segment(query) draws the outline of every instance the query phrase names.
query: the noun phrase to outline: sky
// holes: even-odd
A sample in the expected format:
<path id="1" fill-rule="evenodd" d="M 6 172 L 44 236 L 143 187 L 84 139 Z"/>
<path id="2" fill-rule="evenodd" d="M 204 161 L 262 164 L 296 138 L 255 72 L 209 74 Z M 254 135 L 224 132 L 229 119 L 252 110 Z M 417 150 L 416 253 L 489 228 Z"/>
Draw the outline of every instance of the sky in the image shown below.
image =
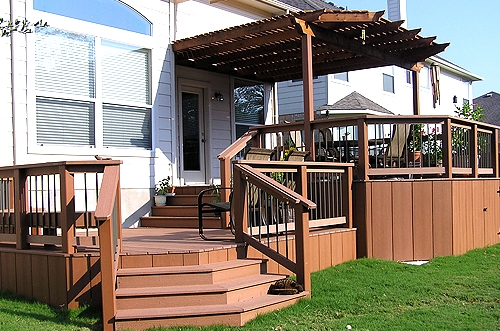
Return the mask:
<path id="1" fill-rule="evenodd" d="M 420 35 L 426 37 L 437 36 L 436 42 L 441 43 L 451 42 L 447 49 L 438 55 L 478 76 L 482 77 L 483 81 L 473 82 L 473 96 L 477 97 L 492 91 L 500 93 L 500 67 L 498 63 L 500 59 L 500 38 L 498 34 L 500 23 L 500 0 L 407 0 L 407 29 L 422 28 Z M 327 0 L 350 10 L 365 9 L 372 11 L 387 10 L 387 0 Z"/>

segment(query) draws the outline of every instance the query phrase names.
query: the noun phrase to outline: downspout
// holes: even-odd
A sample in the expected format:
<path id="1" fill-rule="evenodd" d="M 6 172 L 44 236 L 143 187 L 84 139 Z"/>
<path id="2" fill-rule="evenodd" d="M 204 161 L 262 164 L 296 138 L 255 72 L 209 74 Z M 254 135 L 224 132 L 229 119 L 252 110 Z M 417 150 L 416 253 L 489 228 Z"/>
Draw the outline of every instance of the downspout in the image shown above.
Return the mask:
<path id="1" fill-rule="evenodd" d="M 12 33 L 10 37 L 11 45 L 11 100 L 12 104 L 11 108 L 12 114 L 12 146 L 13 144 L 12 157 L 13 165 L 17 165 L 16 154 L 16 141 L 15 137 L 16 133 L 16 100 L 15 96 L 16 92 L 15 85 L 15 58 L 14 33 Z M 13 21 L 14 19 L 14 8 L 13 10 L 15 0 L 10 0 L 10 20 Z"/>

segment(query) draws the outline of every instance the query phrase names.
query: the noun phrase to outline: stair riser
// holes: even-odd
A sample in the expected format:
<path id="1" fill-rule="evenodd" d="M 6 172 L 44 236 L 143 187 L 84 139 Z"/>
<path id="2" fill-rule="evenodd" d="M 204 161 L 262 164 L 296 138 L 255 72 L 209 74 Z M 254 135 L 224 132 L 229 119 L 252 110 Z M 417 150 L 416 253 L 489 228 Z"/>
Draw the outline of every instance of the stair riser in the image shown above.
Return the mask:
<path id="1" fill-rule="evenodd" d="M 141 227 L 147 227 L 170 228 L 198 228 L 199 226 L 198 217 L 173 218 L 167 218 L 169 217 L 161 218 L 154 218 L 142 217 L 141 220 Z M 204 218 L 203 224 L 204 228 L 213 229 L 218 229 L 223 228 L 222 221 L 220 218 Z"/>
<path id="2" fill-rule="evenodd" d="M 214 284 L 219 282 L 232 280 L 236 279 L 260 274 L 261 267 L 258 263 L 254 265 L 249 265 L 236 268 L 227 269 L 216 271 L 212 273 L 208 272 L 204 273 L 184 274 L 166 274 L 160 275 L 156 274 L 148 275 L 118 276 L 118 288 L 130 288 L 153 287 L 176 286 L 187 286 L 195 284 L 203 285 L 210 284 Z"/>
<path id="3" fill-rule="evenodd" d="M 120 320 L 116 322 L 116 330 L 142 330 L 159 326 L 168 327 L 184 326 L 188 325 L 193 326 L 207 326 L 219 324 L 222 324 L 230 326 L 242 326 L 249 321 L 262 314 L 280 309 L 295 304 L 299 299 L 296 298 L 266 306 L 257 308 L 252 310 L 240 313 L 201 315 L 195 315 L 180 317 L 173 317 L 148 319 L 132 320 Z"/>
<path id="4" fill-rule="evenodd" d="M 273 282 L 267 282 L 265 283 L 256 285 L 227 292 L 211 293 L 193 293 L 177 295 L 178 294 L 168 295 L 129 297 L 123 297 L 117 298 L 117 309 L 141 309 L 148 308 L 152 309 L 169 307 L 190 306 L 208 305 L 229 304 L 239 302 L 266 295 L 269 287 Z"/>
<path id="5" fill-rule="evenodd" d="M 152 207 L 151 212 L 152 216 L 168 216 L 175 217 L 182 216 L 186 217 L 188 216 L 193 217 L 197 217 L 198 215 L 198 211 L 197 206 L 167 206 L 163 207 Z"/>
<path id="6" fill-rule="evenodd" d="M 168 204 L 174 206 L 197 206 L 198 202 L 198 196 L 196 195 L 175 195 L 177 196 L 169 197 Z M 215 198 L 212 196 L 204 196 L 203 198 L 203 202 L 209 203 L 214 201 Z"/>
<path id="7" fill-rule="evenodd" d="M 117 331 L 124 330 L 144 330 L 155 327 L 172 327 L 189 325 L 190 326 L 205 326 L 221 324 L 229 326 L 242 326 L 241 317 L 237 312 L 233 314 L 198 316 L 180 317 L 161 319 L 154 319 L 127 321 L 119 321 L 115 323 L 116 329 Z"/>

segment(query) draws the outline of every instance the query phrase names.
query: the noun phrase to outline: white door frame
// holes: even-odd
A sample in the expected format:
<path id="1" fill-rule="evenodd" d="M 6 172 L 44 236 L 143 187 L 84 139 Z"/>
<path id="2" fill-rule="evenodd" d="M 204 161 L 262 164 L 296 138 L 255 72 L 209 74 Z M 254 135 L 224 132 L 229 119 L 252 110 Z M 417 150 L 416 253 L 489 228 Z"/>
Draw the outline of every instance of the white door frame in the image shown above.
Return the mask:
<path id="1" fill-rule="evenodd" d="M 209 107 L 209 103 L 207 98 L 209 90 L 208 83 L 204 82 L 193 81 L 185 79 L 179 79 L 178 100 L 178 114 L 179 122 L 178 133 L 179 131 L 178 140 L 179 166 L 181 181 L 182 184 L 187 185 L 202 185 L 207 184 L 209 178 L 208 174 L 211 168 L 210 164 L 209 143 L 210 145 L 209 132 Z M 200 170 L 184 170 L 183 121 L 182 107 L 183 93 L 191 93 L 199 95 L 199 130 L 200 135 L 199 139 L 200 149 Z"/>

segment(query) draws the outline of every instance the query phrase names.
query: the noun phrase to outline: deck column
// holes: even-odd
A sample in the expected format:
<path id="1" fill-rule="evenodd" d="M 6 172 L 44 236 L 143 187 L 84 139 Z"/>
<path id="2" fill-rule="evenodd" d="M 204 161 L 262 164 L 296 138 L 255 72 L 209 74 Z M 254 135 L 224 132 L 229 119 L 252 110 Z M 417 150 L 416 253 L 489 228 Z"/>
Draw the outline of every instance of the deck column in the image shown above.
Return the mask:
<path id="1" fill-rule="evenodd" d="M 499 143 L 498 145 L 499 139 L 499 134 L 498 129 L 494 128 L 492 138 L 493 140 L 491 144 L 492 148 L 491 149 L 492 157 L 493 177 L 498 178 L 500 174 L 499 171 Z"/>
<path id="2" fill-rule="evenodd" d="M 470 163 L 472 170 L 472 175 L 475 179 L 479 177 L 478 156 L 478 128 L 477 124 L 474 124 L 471 129 L 470 132 L 471 137 L 470 138 L 470 148 L 472 149 L 470 152 Z"/>
<path id="3" fill-rule="evenodd" d="M 443 123 L 442 142 L 443 146 L 442 155 L 443 166 L 445 167 L 445 171 L 444 178 L 452 178 L 452 145 L 451 147 L 452 139 L 452 132 L 451 119 L 447 118 Z"/>
<path id="4" fill-rule="evenodd" d="M 359 149 L 358 153 L 359 157 L 358 175 L 359 179 L 364 181 L 369 179 L 368 172 L 369 164 L 367 139 L 368 141 L 368 128 L 364 118 L 360 118 L 357 123 L 358 127 L 358 143 Z"/>
<path id="5" fill-rule="evenodd" d="M 308 34 L 304 34 L 302 37 L 302 63 L 303 85 L 304 118 L 304 137 L 306 150 L 310 151 L 310 156 L 314 161 L 315 155 L 313 138 L 312 136 L 311 123 L 314 119 L 314 106 L 313 83 L 313 69 L 312 40 L 312 36 Z"/>
<path id="6" fill-rule="evenodd" d="M 67 167 L 63 165 L 59 167 L 60 183 L 60 188 L 61 192 L 60 196 L 61 202 L 61 218 L 62 240 L 62 251 L 65 253 L 72 254 L 76 252 L 73 246 L 74 236 L 75 210 L 74 187 L 74 176 L 65 168 Z"/>
<path id="7" fill-rule="evenodd" d="M 16 249 L 22 250 L 29 248 L 29 244 L 27 240 L 28 232 L 29 227 L 27 221 L 27 198 L 28 194 L 27 183 L 27 177 L 24 170 L 16 169 L 14 172 L 14 203 L 16 235 Z"/>
<path id="8" fill-rule="evenodd" d="M 420 92 L 419 76 L 419 72 L 417 71 L 412 71 L 412 75 L 413 99 L 413 114 L 416 115 L 420 115 L 420 97 L 419 90 Z"/>
<path id="9" fill-rule="evenodd" d="M 309 224 L 309 213 L 308 209 L 301 205 L 295 205 L 296 225 L 295 233 L 296 249 L 296 274 L 298 283 L 303 285 L 306 291 L 311 291 L 310 266 L 311 253 L 310 249 Z M 299 189 L 303 196 L 307 196 L 307 167 L 302 165 L 299 169 L 299 177 L 297 181 L 299 185 Z"/>

